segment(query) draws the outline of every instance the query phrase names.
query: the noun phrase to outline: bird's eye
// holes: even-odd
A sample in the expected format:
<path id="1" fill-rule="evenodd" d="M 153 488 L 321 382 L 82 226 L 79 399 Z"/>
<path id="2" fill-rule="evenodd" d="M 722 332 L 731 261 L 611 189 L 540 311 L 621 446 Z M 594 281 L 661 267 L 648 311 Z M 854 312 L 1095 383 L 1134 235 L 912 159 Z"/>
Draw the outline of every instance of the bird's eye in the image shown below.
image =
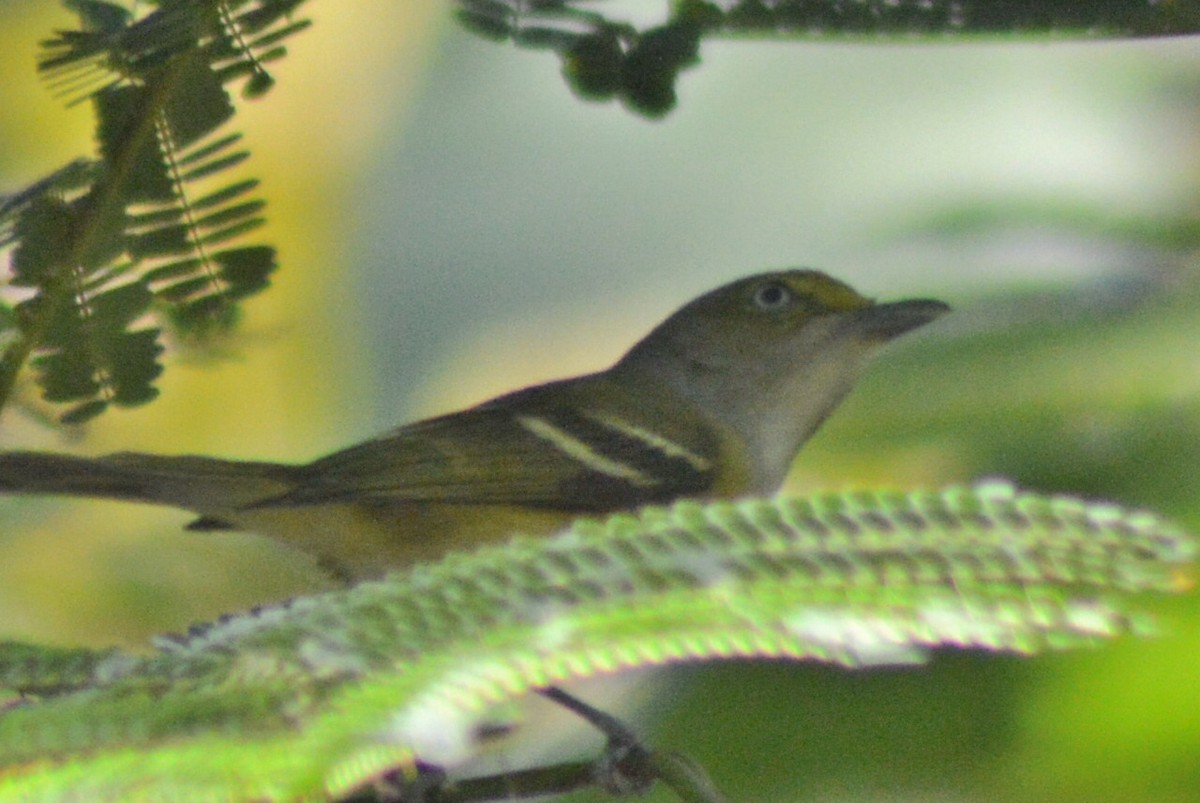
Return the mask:
<path id="1" fill-rule="evenodd" d="M 773 282 L 759 287 L 754 291 L 753 300 L 756 306 L 764 311 L 773 312 L 778 311 L 788 306 L 793 300 L 793 292 L 781 283 Z"/>

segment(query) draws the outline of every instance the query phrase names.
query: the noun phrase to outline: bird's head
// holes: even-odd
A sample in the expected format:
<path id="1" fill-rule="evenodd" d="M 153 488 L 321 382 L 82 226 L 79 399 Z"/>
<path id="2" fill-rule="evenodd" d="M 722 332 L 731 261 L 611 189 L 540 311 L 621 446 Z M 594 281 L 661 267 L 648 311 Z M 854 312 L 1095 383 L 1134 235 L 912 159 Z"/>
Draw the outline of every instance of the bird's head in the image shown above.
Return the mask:
<path id="1" fill-rule="evenodd" d="M 879 304 L 826 274 L 812 270 L 789 270 L 749 276 L 706 293 L 678 310 L 633 347 L 614 368 L 640 383 L 663 383 L 708 418 L 725 425 L 743 439 L 758 463 L 756 487 L 774 491 L 798 449 L 852 388 L 870 356 L 884 344 L 939 317 L 950 308 L 938 300 L 918 299 Z"/>

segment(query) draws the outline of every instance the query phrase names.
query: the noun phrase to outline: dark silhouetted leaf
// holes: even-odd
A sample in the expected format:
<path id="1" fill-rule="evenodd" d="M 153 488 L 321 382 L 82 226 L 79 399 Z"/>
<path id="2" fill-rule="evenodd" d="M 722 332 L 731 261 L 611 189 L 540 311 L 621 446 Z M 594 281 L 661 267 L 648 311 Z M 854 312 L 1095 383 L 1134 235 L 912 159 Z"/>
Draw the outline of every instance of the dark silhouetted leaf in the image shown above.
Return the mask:
<path id="1" fill-rule="evenodd" d="M 130 215 L 129 222 L 131 229 L 143 229 L 149 227 L 175 223 L 185 215 L 185 210 L 179 207 L 170 207 L 155 211 L 138 213 Z"/>
<path id="2" fill-rule="evenodd" d="M 250 246 L 219 252 L 212 257 L 220 266 L 220 276 L 230 285 L 230 296 L 241 297 L 264 289 L 268 284 L 268 277 L 276 268 L 274 248 L 260 246 Z"/>
<path id="3" fill-rule="evenodd" d="M 245 150 L 205 163 L 182 174 L 180 178 L 186 182 L 201 179 L 238 165 L 250 156 Z"/>
<path id="4" fill-rule="evenodd" d="M 176 164 L 181 167 L 190 166 L 209 158 L 242 140 L 243 135 L 237 132 L 218 138 L 208 144 L 190 149 L 187 153 L 182 155 L 177 159 Z"/>
<path id="5" fill-rule="evenodd" d="M 96 377 L 94 364 L 81 349 L 71 349 L 58 351 L 36 357 L 32 360 L 33 366 L 41 371 L 39 379 L 45 399 L 52 402 L 66 402 L 90 398 L 99 393 L 100 385 Z"/>
<path id="6" fill-rule="evenodd" d="M 162 110 L 175 147 L 184 148 L 213 132 L 232 117 L 234 112 L 232 102 L 213 69 L 206 63 L 193 56 L 180 59 L 179 65 L 164 73 L 173 84 Z"/>
<path id="7" fill-rule="evenodd" d="M 589 99 L 603 100 L 611 97 L 620 89 L 622 66 L 624 56 L 619 40 L 612 31 L 600 31 L 579 37 L 563 51 L 563 72 L 571 87 L 580 95 Z"/>
<path id="8" fill-rule="evenodd" d="M 116 33 L 127 27 L 132 20 L 132 16 L 128 9 L 114 3 L 104 2 L 97 0 L 68 0 L 65 4 L 73 11 L 80 16 L 84 28 L 99 33 Z"/>
<path id="9" fill-rule="evenodd" d="M 119 331 L 147 310 L 152 299 L 151 293 L 141 281 L 124 284 L 96 296 L 89 301 L 93 311 L 93 324 L 104 329 Z"/>
<path id="10" fill-rule="evenodd" d="M 311 20 L 299 20 L 293 23 L 250 41 L 249 47 L 258 52 L 258 58 L 263 61 L 270 60 L 270 54 L 274 52 L 273 45 L 311 26 Z"/>
<path id="11" fill-rule="evenodd" d="M 73 241 L 78 223 L 75 212 L 67 203 L 52 197 L 42 197 L 29 204 L 18 217 L 14 229 L 14 237 L 20 244 L 13 253 L 12 264 L 14 273 L 13 284 L 19 286 L 36 286 L 60 266 L 70 264 Z"/>
<path id="12" fill-rule="evenodd" d="M 68 425 L 76 425 L 81 424 L 103 413 L 110 406 L 106 400 L 95 399 L 73 407 L 60 417 L 61 423 Z"/>
<path id="13" fill-rule="evenodd" d="M 202 276 L 174 283 L 156 292 L 156 297 L 169 303 L 181 304 L 187 301 L 192 297 L 204 291 L 213 287 L 214 282 L 212 278 Z"/>
<path id="14" fill-rule="evenodd" d="M 221 205 L 255 189 L 259 186 L 259 181 L 254 179 L 241 181 L 192 201 L 191 206 L 192 210 L 201 210 Z"/>
<path id="15" fill-rule="evenodd" d="M 145 273 L 144 278 L 147 282 L 152 283 L 165 281 L 190 274 L 203 266 L 203 260 L 197 257 L 191 257 L 182 260 L 161 265 Z"/>
<path id="16" fill-rule="evenodd" d="M 215 228 L 256 214 L 265 208 L 265 200 L 252 200 L 233 206 L 227 207 L 221 210 L 197 219 L 195 224 L 199 228 Z"/>
<path id="17" fill-rule="evenodd" d="M 108 180 L 120 188 L 120 197 L 126 203 L 169 200 L 173 197 L 174 186 L 155 131 L 154 110 L 151 104 L 152 94 L 145 87 L 123 86 L 95 95 L 94 102 L 98 119 L 97 135 L 102 159 L 108 167 Z"/>
<path id="18" fill-rule="evenodd" d="M 140 259 L 160 255 L 169 255 L 183 253 L 189 250 L 191 246 L 190 239 L 191 230 L 187 224 L 179 223 L 158 228 L 145 233 L 132 236 L 128 239 L 129 251 L 134 257 Z"/>
<path id="19" fill-rule="evenodd" d="M 228 241 L 249 232 L 265 223 L 265 218 L 253 218 L 215 231 L 200 238 L 199 242 L 204 245 L 212 245 Z"/>
<path id="20" fill-rule="evenodd" d="M 254 70 L 247 82 L 243 85 L 242 92 L 243 97 L 250 99 L 256 98 L 263 95 L 272 88 L 275 82 L 273 77 L 267 72 L 262 70 Z"/>

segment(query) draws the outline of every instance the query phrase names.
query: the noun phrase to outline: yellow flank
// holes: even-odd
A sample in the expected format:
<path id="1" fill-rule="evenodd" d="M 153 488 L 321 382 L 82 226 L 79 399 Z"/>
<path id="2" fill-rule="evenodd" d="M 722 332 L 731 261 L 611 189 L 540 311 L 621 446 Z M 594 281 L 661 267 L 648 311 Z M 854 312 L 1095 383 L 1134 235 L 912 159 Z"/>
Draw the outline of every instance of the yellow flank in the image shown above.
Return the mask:
<path id="1" fill-rule="evenodd" d="M 436 560 L 449 551 L 464 550 L 505 541 L 517 533 L 547 537 L 578 517 L 577 513 L 501 504 L 464 505 L 435 502 L 377 505 L 362 502 L 291 507 L 272 507 L 245 511 L 238 521 L 239 527 L 279 541 L 313 556 L 329 573 L 347 580 L 377 576 L 387 569 L 407 567 L 419 562 Z"/>

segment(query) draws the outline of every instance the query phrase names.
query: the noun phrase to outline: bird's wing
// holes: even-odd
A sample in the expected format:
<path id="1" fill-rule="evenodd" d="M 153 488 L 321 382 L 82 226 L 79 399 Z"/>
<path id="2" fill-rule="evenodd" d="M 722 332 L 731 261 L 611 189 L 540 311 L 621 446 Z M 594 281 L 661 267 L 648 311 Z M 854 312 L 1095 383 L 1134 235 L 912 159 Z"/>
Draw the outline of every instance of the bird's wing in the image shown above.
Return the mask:
<path id="1" fill-rule="evenodd" d="M 715 446 L 706 443 L 682 445 L 613 415 L 544 406 L 514 409 L 504 405 L 478 408 L 416 423 L 313 462 L 298 471 L 297 484 L 288 492 L 257 502 L 254 507 L 305 505 L 339 501 L 363 501 L 383 504 L 421 501 L 466 504 L 511 504 L 567 511 L 606 511 L 704 494 L 715 482 Z"/>

